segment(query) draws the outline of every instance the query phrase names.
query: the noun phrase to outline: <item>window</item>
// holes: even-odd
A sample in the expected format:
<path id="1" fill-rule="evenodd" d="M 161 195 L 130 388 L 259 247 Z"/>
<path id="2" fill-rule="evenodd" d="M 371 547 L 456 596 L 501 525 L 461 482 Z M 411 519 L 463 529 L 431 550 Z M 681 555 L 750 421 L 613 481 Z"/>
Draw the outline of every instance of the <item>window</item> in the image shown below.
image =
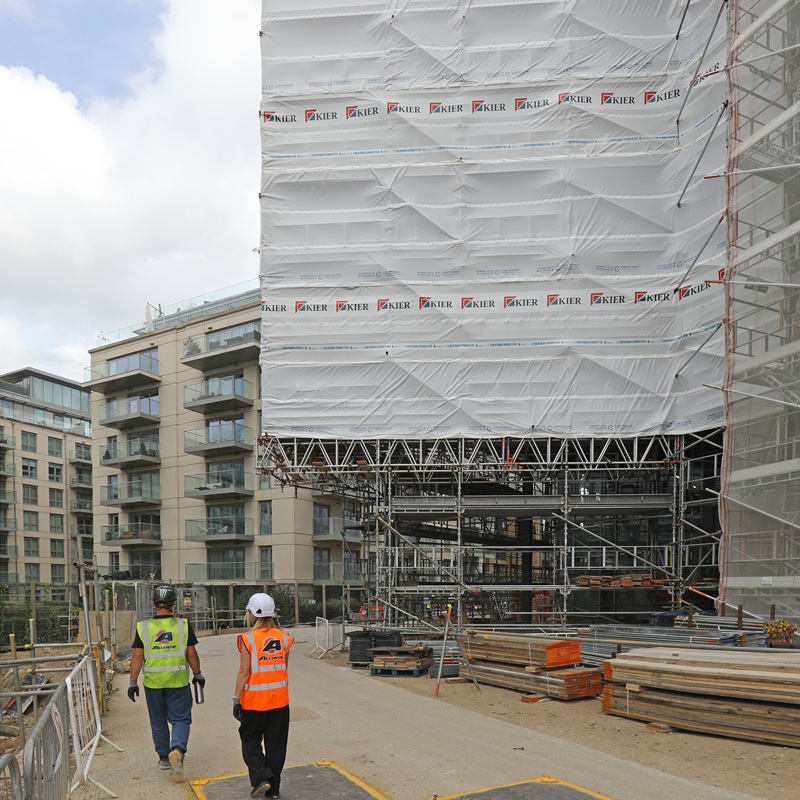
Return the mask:
<path id="1" fill-rule="evenodd" d="M 149 372 L 152 374 L 159 375 L 159 368 L 158 349 L 153 349 L 109 360 L 106 363 L 108 376 L 118 375 L 124 373 L 139 370 Z"/>
<path id="2" fill-rule="evenodd" d="M 64 533 L 64 516 L 61 514 L 49 514 L 50 520 L 50 533 Z"/>
<path id="3" fill-rule="evenodd" d="M 53 437 L 48 437 L 48 456 L 54 458 L 63 458 L 63 444 L 61 439 Z"/>
<path id="4" fill-rule="evenodd" d="M 21 447 L 22 451 L 35 453 L 37 450 L 36 434 L 23 431 L 21 435 Z"/>
<path id="5" fill-rule="evenodd" d="M 109 552 L 109 571 L 112 573 L 120 570 L 120 556 L 119 552 Z"/>
<path id="6" fill-rule="evenodd" d="M 37 462 L 35 459 L 23 458 L 21 459 L 22 467 L 22 477 L 33 478 L 33 479 L 37 478 Z"/>
<path id="7" fill-rule="evenodd" d="M 130 566 L 133 577 L 147 579 L 152 575 L 155 580 L 161 580 L 161 556 L 160 552 L 145 552 L 143 553 L 131 553 L 130 558 Z"/>
<path id="8" fill-rule="evenodd" d="M 86 460 L 91 460 L 91 449 L 90 445 L 84 444 L 76 444 L 75 455 L 77 459 Z"/>
<path id="9" fill-rule="evenodd" d="M 64 558 L 65 554 L 65 543 L 63 539 L 50 539 L 50 557 L 55 559 L 60 558 Z"/>
<path id="10" fill-rule="evenodd" d="M 39 513 L 34 511 L 23 511 L 23 530 L 28 531 L 39 531 Z"/>
<path id="11" fill-rule="evenodd" d="M 24 573 L 26 582 L 38 582 L 40 579 L 40 568 L 39 564 L 35 564 L 25 563 L 24 568 Z"/>
<path id="12" fill-rule="evenodd" d="M 269 547 L 259 547 L 259 580 L 272 580 L 272 546 Z"/>
<path id="13" fill-rule="evenodd" d="M 207 551 L 207 568 L 209 580 L 232 580 L 236 579 L 243 580 L 245 576 L 245 548 L 214 548 Z"/>
<path id="14" fill-rule="evenodd" d="M 271 489 L 271 474 L 260 474 L 259 479 L 258 487 L 260 490 Z"/>
<path id="15" fill-rule="evenodd" d="M 51 583 L 65 583 L 65 564 L 51 564 L 50 568 L 51 576 Z"/>
<path id="16" fill-rule="evenodd" d="M 27 557 L 39 557 L 39 539 L 36 537 L 24 537 L 24 555 Z"/>
<path id="17" fill-rule="evenodd" d="M 272 534 L 272 502 L 271 500 L 259 502 L 260 510 L 260 520 L 259 533 L 262 535 L 268 535 Z"/>
<path id="18" fill-rule="evenodd" d="M 329 580 L 331 577 L 330 562 L 330 550 L 322 548 L 314 548 L 314 580 Z"/>
<path id="19" fill-rule="evenodd" d="M 38 505 L 38 486 L 23 484 L 23 495 L 22 500 L 23 504 L 34 505 Z"/>
<path id="20" fill-rule="evenodd" d="M 244 425 L 244 417 L 239 419 L 223 420 L 214 420 L 207 423 L 207 437 L 208 443 L 216 443 L 233 441 L 240 442 L 245 442 L 244 434 L 245 430 Z"/>
<path id="21" fill-rule="evenodd" d="M 63 490 L 50 488 L 49 491 L 49 506 L 52 508 L 64 508 L 64 495 Z"/>
<path id="22" fill-rule="evenodd" d="M 62 466 L 51 462 L 48 465 L 48 478 L 50 482 L 54 482 L 59 483 L 63 482 L 62 470 Z"/>
<path id="23" fill-rule="evenodd" d="M 313 535 L 318 536 L 327 536 L 330 532 L 330 508 L 326 505 L 314 503 L 313 508 Z"/>

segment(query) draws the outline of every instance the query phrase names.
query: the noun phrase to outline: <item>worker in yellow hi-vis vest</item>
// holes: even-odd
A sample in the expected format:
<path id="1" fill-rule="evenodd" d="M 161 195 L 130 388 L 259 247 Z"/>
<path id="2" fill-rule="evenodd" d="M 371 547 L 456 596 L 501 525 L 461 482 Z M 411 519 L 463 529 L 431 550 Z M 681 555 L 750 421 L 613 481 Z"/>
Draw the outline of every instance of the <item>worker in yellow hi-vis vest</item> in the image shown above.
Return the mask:
<path id="1" fill-rule="evenodd" d="M 205 685 L 196 648 L 197 636 L 188 620 L 176 618 L 173 613 L 177 595 L 171 586 L 157 586 L 153 593 L 155 617 L 137 624 L 130 669 L 128 696 L 134 703 L 139 694 L 138 679 L 141 670 L 144 677 L 145 697 L 149 715 L 152 736 L 161 769 L 170 769 L 173 782 L 183 782 L 184 768 L 183 762 L 187 749 L 191 722 L 192 698 L 189 682 L 189 668 L 194 676 L 191 682 L 202 690 Z"/>

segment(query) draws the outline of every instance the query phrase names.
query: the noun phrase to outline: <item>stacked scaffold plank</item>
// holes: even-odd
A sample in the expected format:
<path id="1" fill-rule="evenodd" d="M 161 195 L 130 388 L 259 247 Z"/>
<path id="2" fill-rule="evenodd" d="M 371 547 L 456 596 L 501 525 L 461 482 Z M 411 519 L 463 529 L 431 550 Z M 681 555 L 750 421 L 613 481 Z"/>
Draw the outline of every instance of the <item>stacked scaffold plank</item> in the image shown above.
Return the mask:
<path id="1" fill-rule="evenodd" d="M 665 647 L 636 649 L 604 662 L 603 710 L 608 713 L 693 731 L 796 747 L 800 747 L 800 653 L 742 651 L 676 650 Z"/>
<path id="2" fill-rule="evenodd" d="M 613 575 L 580 575 L 577 579 L 578 586 L 593 587 L 616 587 L 627 588 L 650 587 L 659 587 L 664 585 L 663 579 L 655 578 L 649 573 L 632 573 L 617 576 Z"/>
<path id="3" fill-rule="evenodd" d="M 479 632 L 459 638 L 468 665 L 462 664 L 460 671 L 461 677 L 473 677 L 480 683 L 566 700 L 599 695 L 602 690 L 602 670 L 598 668 L 583 668 L 579 666 L 581 659 L 580 642 L 567 639 L 554 639 L 521 635 Z"/>

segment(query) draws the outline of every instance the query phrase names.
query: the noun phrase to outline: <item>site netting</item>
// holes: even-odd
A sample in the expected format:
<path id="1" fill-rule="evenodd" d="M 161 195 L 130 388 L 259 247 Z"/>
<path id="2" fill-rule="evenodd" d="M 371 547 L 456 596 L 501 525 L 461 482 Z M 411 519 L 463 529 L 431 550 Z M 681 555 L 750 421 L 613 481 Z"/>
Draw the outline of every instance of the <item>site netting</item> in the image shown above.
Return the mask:
<path id="1" fill-rule="evenodd" d="M 705 430 L 722 422 L 724 272 L 726 180 L 703 177 L 725 172 L 727 23 L 718 0 L 535 1 L 489 0 L 478 5 L 414 0 L 374 2 L 272 0 L 264 4 L 261 37 L 263 63 L 261 237 L 263 428 L 272 435 L 353 439 L 552 435 L 629 436 Z"/>
<path id="2" fill-rule="evenodd" d="M 796 2 L 756 2 L 740 0 L 732 8 L 729 62 L 731 113 L 729 228 L 731 241 L 727 307 L 726 416 L 728 424 L 721 510 L 724 529 L 720 594 L 729 605 L 743 604 L 748 611 L 768 617 L 773 605 L 779 617 L 800 618 L 800 340 L 800 121 L 800 4 Z"/>

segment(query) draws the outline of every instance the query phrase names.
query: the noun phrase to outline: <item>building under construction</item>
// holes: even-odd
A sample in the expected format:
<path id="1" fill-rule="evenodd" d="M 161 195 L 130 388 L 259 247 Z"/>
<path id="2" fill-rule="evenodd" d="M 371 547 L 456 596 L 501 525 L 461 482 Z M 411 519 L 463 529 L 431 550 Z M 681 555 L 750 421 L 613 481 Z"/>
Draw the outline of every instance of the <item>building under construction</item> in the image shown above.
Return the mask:
<path id="1" fill-rule="evenodd" d="M 420 1 L 318 6 L 304 14 L 266 3 L 262 21 L 262 425 L 260 469 L 287 483 L 313 486 L 358 500 L 364 541 L 360 564 L 369 587 L 366 617 L 400 625 L 454 611 L 460 624 L 527 624 L 644 619 L 694 600 L 755 615 L 800 616 L 794 583 L 797 566 L 800 379 L 798 333 L 796 90 L 800 76 L 800 3 L 667 0 L 649 4 L 550 3 L 504 0 L 458 8 Z"/>

